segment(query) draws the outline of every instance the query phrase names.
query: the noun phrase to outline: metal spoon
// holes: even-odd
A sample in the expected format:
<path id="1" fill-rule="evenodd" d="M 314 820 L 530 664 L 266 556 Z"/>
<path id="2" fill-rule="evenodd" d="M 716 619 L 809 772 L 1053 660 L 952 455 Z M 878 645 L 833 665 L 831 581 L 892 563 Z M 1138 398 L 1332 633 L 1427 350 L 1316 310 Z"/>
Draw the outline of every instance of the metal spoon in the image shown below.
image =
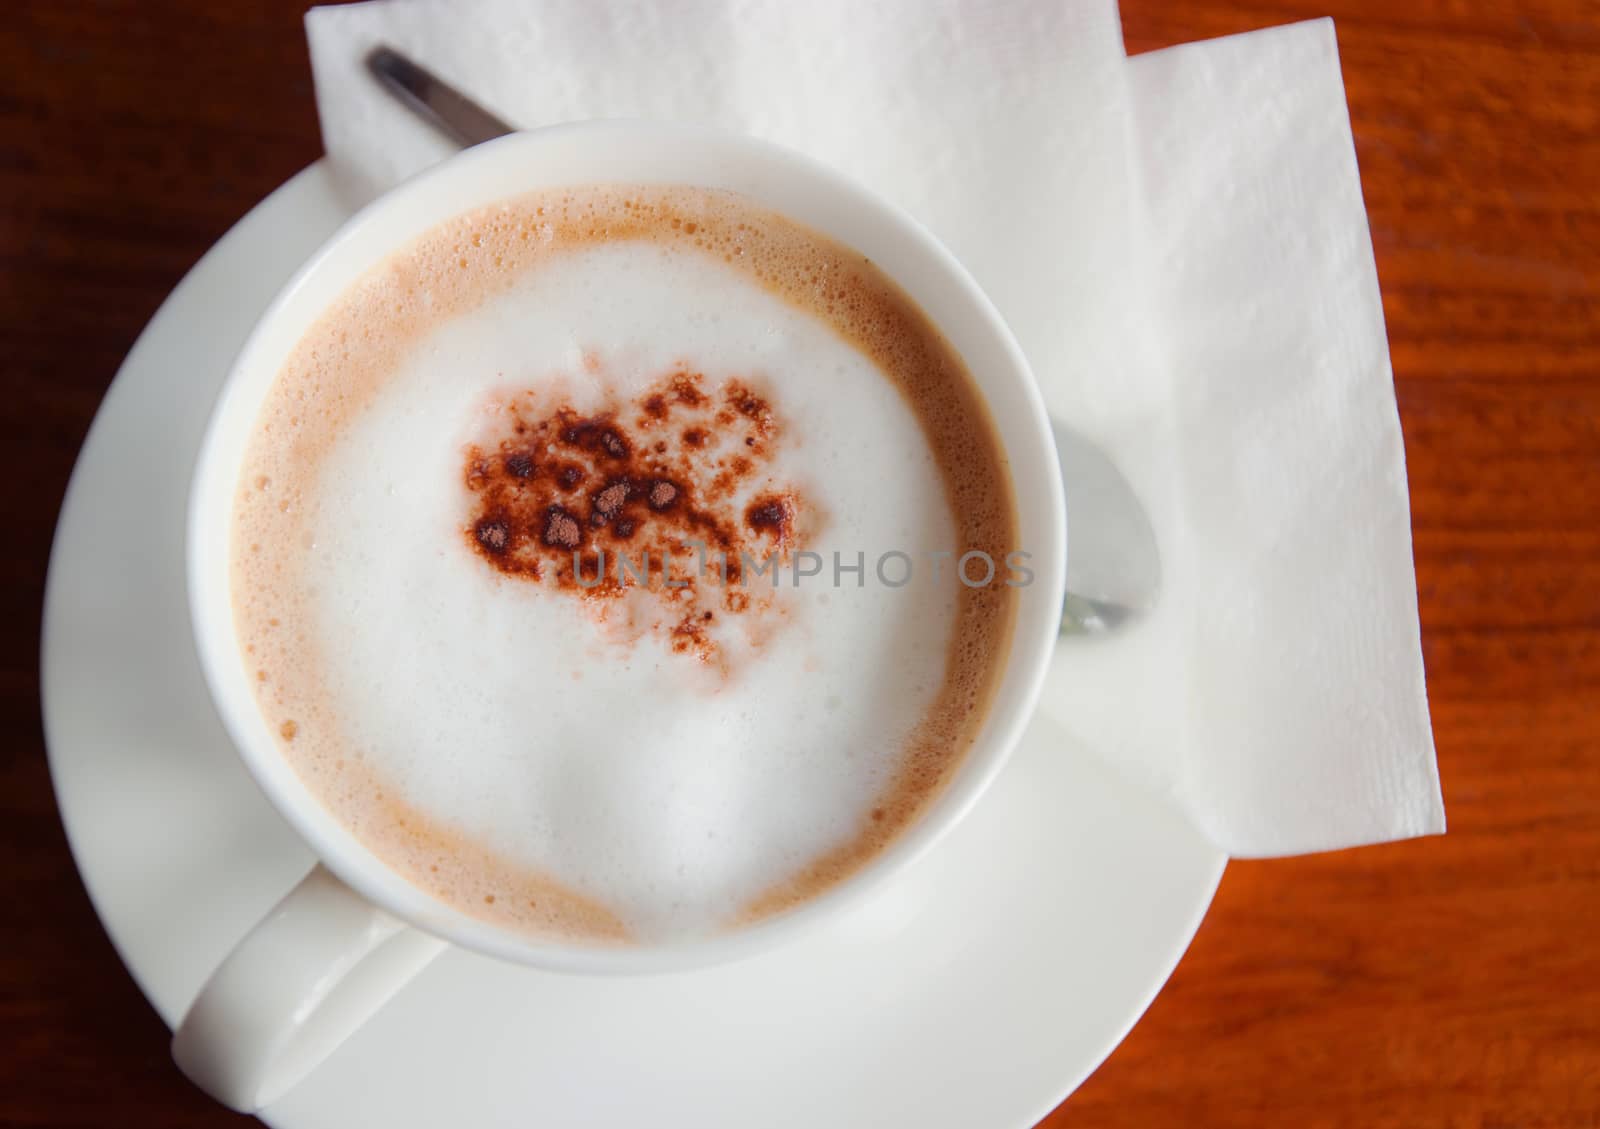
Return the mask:
<path id="1" fill-rule="evenodd" d="M 409 58 L 386 46 L 379 46 L 369 52 L 365 60 L 366 66 L 384 88 L 420 117 L 427 121 L 456 144 L 467 147 L 514 132 L 514 128 Z"/>
<path id="2" fill-rule="evenodd" d="M 1101 635 L 1115 630 L 1154 607 L 1160 589 L 1160 559 L 1155 535 L 1146 512 L 1124 475 L 1100 448 L 1052 418 L 1052 426 L 1072 523 L 1061 627 L 1062 635 Z"/>
<path id="3" fill-rule="evenodd" d="M 1094 636 L 1112 632 L 1153 607 L 1160 587 L 1159 555 L 1153 529 L 1130 484 L 1102 450 L 1057 422 L 1052 421 L 1061 471 L 1071 506 L 1073 533 L 1061 622 L 1062 635 Z M 387 46 L 378 46 L 366 56 L 366 66 L 384 88 L 454 143 L 468 147 L 515 131 L 513 127 L 417 63 Z"/>

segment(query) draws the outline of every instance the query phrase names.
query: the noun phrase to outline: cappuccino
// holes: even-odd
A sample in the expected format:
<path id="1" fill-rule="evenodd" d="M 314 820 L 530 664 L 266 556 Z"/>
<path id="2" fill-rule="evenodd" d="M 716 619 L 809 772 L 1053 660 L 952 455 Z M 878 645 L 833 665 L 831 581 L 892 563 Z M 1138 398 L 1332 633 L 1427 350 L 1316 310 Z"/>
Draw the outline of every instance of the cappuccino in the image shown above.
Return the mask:
<path id="1" fill-rule="evenodd" d="M 258 415 L 239 482 L 230 550 L 236 633 L 264 715 L 305 786 L 386 865 L 459 911 L 557 941 L 651 943 L 703 936 L 783 911 L 826 890 L 872 859 L 920 815 L 973 744 L 1004 661 L 1015 609 L 1014 506 L 1006 461 L 975 383 L 945 339 L 896 285 L 856 252 L 731 193 L 682 187 L 600 186 L 523 197 L 455 218 L 384 261 L 341 297 L 291 354 Z"/>

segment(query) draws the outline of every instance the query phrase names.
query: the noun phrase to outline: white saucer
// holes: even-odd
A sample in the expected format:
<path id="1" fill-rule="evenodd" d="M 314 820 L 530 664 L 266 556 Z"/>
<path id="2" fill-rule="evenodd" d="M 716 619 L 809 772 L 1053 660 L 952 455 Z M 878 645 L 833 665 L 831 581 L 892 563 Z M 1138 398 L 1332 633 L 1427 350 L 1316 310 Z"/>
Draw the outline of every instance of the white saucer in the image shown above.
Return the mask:
<path id="1" fill-rule="evenodd" d="M 877 1127 L 1031 1127 L 1089 1074 L 1125 1034 L 1167 978 L 1208 906 L 1225 860 L 1175 813 L 1104 769 L 1038 720 L 992 791 L 960 827 L 869 907 L 775 952 L 709 971 L 617 981 L 541 973 L 449 950 L 264 1119 L 276 1127 L 508 1126 Z M 44 613 L 43 696 L 51 769 L 68 837 L 96 911 L 141 990 L 171 1026 L 230 946 L 311 864 L 309 853 L 259 794 L 230 749 L 197 672 L 184 597 L 181 542 L 188 477 L 211 401 L 244 334 L 274 292 L 346 215 L 321 164 L 303 171 L 245 217 L 180 283 L 133 348 L 94 421 L 67 494 L 55 542 Z"/>

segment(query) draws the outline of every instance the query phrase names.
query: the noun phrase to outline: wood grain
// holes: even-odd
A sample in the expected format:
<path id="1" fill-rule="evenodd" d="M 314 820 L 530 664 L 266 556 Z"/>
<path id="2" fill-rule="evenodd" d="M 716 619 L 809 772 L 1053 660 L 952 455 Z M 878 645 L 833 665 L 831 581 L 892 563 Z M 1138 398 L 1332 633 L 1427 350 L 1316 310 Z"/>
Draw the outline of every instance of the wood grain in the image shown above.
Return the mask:
<path id="1" fill-rule="evenodd" d="M 1382 282 L 1410 469 L 1424 645 L 1451 832 L 1444 838 L 1293 860 L 1234 864 L 1185 962 L 1128 1040 L 1046 1124 L 1052 1126 L 1600 1127 L 1600 9 L 1590 0 L 1309 0 L 1302 2 L 1123 0 L 1130 51 L 1334 14 Z M 0 48 L 0 365 L 3 571 L 0 721 L 9 735 L 0 772 L 0 1125 L 220 1126 L 240 1123 L 185 1085 L 168 1062 L 165 1031 L 116 960 L 75 877 L 49 789 L 38 714 L 37 625 L 49 539 L 72 460 L 100 396 L 144 322 L 188 267 L 248 207 L 320 153 L 299 5 L 32 1 L 8 4 Z"/>

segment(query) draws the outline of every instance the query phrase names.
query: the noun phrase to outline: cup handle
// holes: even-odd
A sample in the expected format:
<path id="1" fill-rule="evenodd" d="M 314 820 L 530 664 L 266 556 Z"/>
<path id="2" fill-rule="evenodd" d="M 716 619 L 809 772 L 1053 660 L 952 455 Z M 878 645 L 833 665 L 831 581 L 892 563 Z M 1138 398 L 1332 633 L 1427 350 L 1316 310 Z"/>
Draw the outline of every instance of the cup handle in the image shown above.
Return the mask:
<path id="1" fill-rule="evenodd" d="M 214 1098 L 239 1112 L 254 1112 L 278 1098 L 311 1071 L 444 948 L 445 943 L 407 925 L 362 898 L 319 864 L 260 921 L 237 945 L 207 981 L 174 1034 L 171 1053 L 183 1074 Z"/>

